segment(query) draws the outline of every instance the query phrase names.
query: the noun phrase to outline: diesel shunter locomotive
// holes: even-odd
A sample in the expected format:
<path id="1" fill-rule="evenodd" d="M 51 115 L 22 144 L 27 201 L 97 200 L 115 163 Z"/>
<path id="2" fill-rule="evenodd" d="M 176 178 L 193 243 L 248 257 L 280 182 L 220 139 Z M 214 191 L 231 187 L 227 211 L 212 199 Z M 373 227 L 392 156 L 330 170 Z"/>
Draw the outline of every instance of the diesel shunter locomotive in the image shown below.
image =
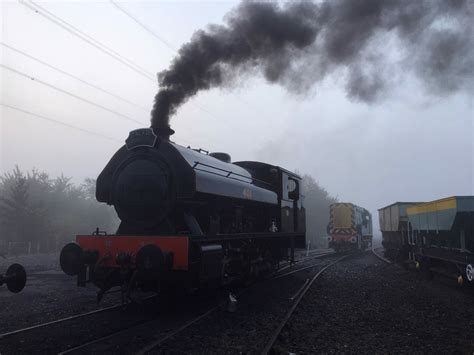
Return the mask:
<path id="1" fill-rule="evenodd" d="M 330 205 L 330 220 L 327 228 L 328 234 L 328 243 L 329 247 L 334 249 L 336 252 L 340 252 L 354 250 L 359 250 L 363 251 L 372 246 L 372 240 L 373 236 L 372 229 L 372 218 L 369 211 L 351 203 L 335 203 Z"/>
<path id="2" fill-rule="evenodd" d="M 60 256 L 60 264 L 65 274 L 77 276 L 78 287 L 90 282 L 99 287 L 98 300 L 113 287 L 119 286 L 129 295 L 133 289 L 154 290 L 179 289 L 193 290 L 208 284 L 221 285 L 235 281 L 256 278 L 274 269 L 282 259 L 292 259 L 295 247 L 305 247 L 305 212 L 300 188 L 301 177 L 280 167 L 260 162 L 246 161 L 232 163 L 227 153 L 209 153 L 181 146 L 170 141 L 169 136 L 175 132 L 166 127 L 155 131 L 149 128 L 132 131 L 123 146 L 116 152 L 97 179 L 96 200 L 114 206 L 121 222 L 116 234 L 109 235 L 99 230 L 90 235 L 78 235 L 75 242 L 64 246 Z"/>

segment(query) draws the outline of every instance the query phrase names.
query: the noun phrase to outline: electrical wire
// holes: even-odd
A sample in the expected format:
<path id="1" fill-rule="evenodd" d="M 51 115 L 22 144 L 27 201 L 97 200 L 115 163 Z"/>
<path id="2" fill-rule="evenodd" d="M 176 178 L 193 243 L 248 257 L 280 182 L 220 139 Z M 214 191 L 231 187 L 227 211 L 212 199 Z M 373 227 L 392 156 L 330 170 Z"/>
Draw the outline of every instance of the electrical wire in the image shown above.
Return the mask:
<path id="1" fill-rule="evenodd" d="M 39 118 L 46 121 L 72 129 L 101 138 L 123 144 L 123 140 L 118 139 L 96 132 L 89 130 L 54 119 L 47 116 L 29 111 L 12 105 L 0 102 L 0 105 L 8 108 L 25 114 L 31 116 Z M 180 139 L 180 141 L 185 143 L 189 145 L 189 147 L 194 146 L 198 146 L 190 141 L 184 139 Z"/>
<path id="2" fill-rule="evenodd" d="M 176 48 L 167 41 L 157 34 L 147 26 L 141 22 L 134 16 L 129 12 L 126 10 L 115 1 L 114 0 L 110 0 L 110 3 L 130 18 L 146 31 L 171 50 L 176 53 L 178 52 Z"/>
<path id="3" fill-rule="evenodd" d="M 143 68 L 102 43 L 96 40 L 92 37 L 55 15 L 36 3 L 32 1 L 19 0 L 20 3 L 36 13 L 40 15 L 59 26 L 70 33 L 111 57 L 118 61 L 149 80 L 155 82 L 155 78 L 154 74 Z"/>
<path id="4" fill-rule="evenodd" d="M 178 53 L 178 50 L 168 42 L 160 36 L 158 35 L 151 29 L 146 25 L 140 21 L 134 16 L 113 0 L 110 0 L 110 3 L 127 16 L 131 19 L 146 31 L 166 46 L 175 53 Z M 219 120 L 221 123 L 225 124 L 225 122 L 221 121 L 215 114 L 204 107 L 196 103 L 190 103 L 202 111 L 215 118 Z"/>
<path id="5" fill-rule="evenodd" d="M 106 46 L 62 19 L 31 0 L 19 0 L 20 3 L 35 12 L 64 29 L 103 52 L 125 65 L 154 83 L 156 83 L 156 77 L 145 69 Z M 222 123 L 225 124 L 219 117 L 201 105 L 194 103 L 190 103 L 193 105 Z"/>
<path id="6" fill-rule="evenodd" d="M 36 13 L 60 27 L 99 50 L 103 52 L 112 58 L 120 62 L 144 77 L 153 82 L 156 82 L 154 75 L 145 69 L 106 46 L 89 35 L 78 29 L 31 0 L 19 0 L 20 3 Z M 18 74 L 22 75 L 32 80 L 36 80 L 40 83 L 93 105 L 101 108 L 125 118 L 130 119 L 137 123 L 141 123 L 117 112 L 109 109 L 101 105 L 71 93 L 40 80 L 31 77 L 24 73 L 20 73 L 14 70 Z M 221 120 L 215 114 L 199 104 L 191 103 L 193 105 L 218 120 L 218 122 L 225 124 L 225 122 Z M 182 141 L 192 144 L 191 142 L 184 140 Z M 159 36 L 155 34 L 157 39 Z M 6 68 L 11 70 L 12 68 Z"/>
<path id="7" fill-rule="evenodd" d="M 108 108 L 104 106 L 65 90 L 30 75 L 8 66 L 0 63 L 0 67 L 1 67 L 14 73 L 36 82 L 53 89 L 62 93 L 70 96 L 87 103 L 91 105 L 95 106 L 122 118 L 135 123 L 142 125 L 143 123 L 130 117 L 112 109 Z"/>
<path id="8" fill-rule="evenodd" d="M 41 119 L 47 121 L 72 129 L 98 137 L 112 141 L 116 142 L 123 143 L 121 140 L 114 138 L 92 131 L 76 126 L 66 123 L 62 121 L 58 120 L 39 114 L 11 105 L 0 102 L 0 105 L 16 111 L 21 112 L 27 115 L 36 117 Z"/>
<path id="9" fill-rule="evenodd" d="M 111 96 L 117 99 L 139 108 L 144 111 L 149 112 L 149 109 L 141 106 L 125 98 L 113 93 L 94 84 L 82 79 L 77 76 L 67 72 L 44 61 L 34 56 L 12 46 L 3 42 L 0 42 L 0 46 L 1 45 L 9 49 L 41 64 L 60 73 L 76 80 L 86 85 L 95 89 Z"/>
<path id="10" fill-rule="evenodd" d="M 121 6 L 114 0 L 109 0 L 110 3 L 136 23 L 142 28 L 175 53 L 179 54 L 178 49 L 172 45 L 162 37 L 160 36 L 149 27 L 134 16 L 130 12 L 126 10 Z M 236 96 L 236 99 L 240 101 L 245 104 L 244 107 L 251 108 L 256 111 L 260 111 L 251 104 L 245 100 L 240 97 Z M 213 116 L 213 113 L 209 111 L 205 108 L 195 104 L 199 108 L 203 111 Z"/>

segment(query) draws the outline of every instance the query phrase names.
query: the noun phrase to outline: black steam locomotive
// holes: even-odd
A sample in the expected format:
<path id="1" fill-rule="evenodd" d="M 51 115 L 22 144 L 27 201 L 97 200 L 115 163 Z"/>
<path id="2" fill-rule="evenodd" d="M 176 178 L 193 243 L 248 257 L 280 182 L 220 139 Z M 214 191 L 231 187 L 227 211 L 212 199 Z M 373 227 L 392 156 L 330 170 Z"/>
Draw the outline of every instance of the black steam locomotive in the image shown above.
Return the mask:
<path id="1" fill-rule="evenodd" d="M 98 178 L 96 189 L 97 200 L 114 206 L 121 223 L 115 235 L 107 235 L 98 230 L 92 235 L 78 235 L 75 242 L 64 246 L 60 256 L 60 262 L 65 274 L 77 275 L 79 287 L 90 281 L 100 288 L 99 297 L 112 287 L 119 286 L 127 293 L 136 288 L 159 290 L 177 287 L 196 289 L 205 284 L 226 284 L 236 280 L 247 280 L 273 270 L 282 259 L 293 259 L 294 247 L 305 247 L 305 212 L 300 188 L 301 177 L 280 167 L 264 163 L 247 161 L 231 163 L 230 155 L 223 153 L 205 153 L 201 150 L 186 148 L 169 141 L 169 136 L 174 133 L 169 127 L 156 131 L 152 129 L 139 129 L 131 132 L 124 146 L 117 151 Z"/>

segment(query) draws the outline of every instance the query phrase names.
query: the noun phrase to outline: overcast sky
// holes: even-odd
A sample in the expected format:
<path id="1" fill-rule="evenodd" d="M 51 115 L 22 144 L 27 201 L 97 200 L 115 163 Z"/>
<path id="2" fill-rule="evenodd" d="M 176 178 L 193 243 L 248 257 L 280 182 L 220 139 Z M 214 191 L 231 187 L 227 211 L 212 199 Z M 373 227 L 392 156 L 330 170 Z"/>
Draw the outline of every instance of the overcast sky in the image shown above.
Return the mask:
<path id="1" fill-rule="evenodd" d="M 214 151 L 228 151 L 234 160 L 262 160 L 311 175 L 333 195 L 343 201 L 352 202 L 370 209 L 375 215 L 378 208 L 396 201 L 425 201 L 455 195 L 474 195 L 474 136 L 473 97 L 463 93 L 443 97 L 431 96 L 424 92 L 417 81 L 404 78 L 376 104 L 357 103 L 348 100 L 341 85 L 341 73 L 336 73 L 304 96 L 292 94 L 277 86 L 271 86 L 258 77 L 242 78 L 236 88 L 216 89 L 202 93 L 182 107 L 170 123 L 177 133 L 172 137 L 177 143 Z M 23 169 L 39 168 L 54 176 L 63 173 L 79 181 L 86 177 L 96 177 L 132 129 L 149 125 L 149 114 L 158 83 L 147 75 L 141 75 L 18 2 L 6 2 L 2 3 L 1 64 L 37 79 L 33 81 L 5 68 L 1 69 L 1 103 L 28 111 L 115 139 L 108 139 L 72 129 L 2 106 L 0 126 L 1 142 L 1 172 L 9 171 L 17 164 Z M 180 45 L 189 40 L 193 32 L 211 23 L 222 23 L 223 17 L 238 2 L 176 2 L 124 2 L 119 4 L 153 31 L 159 38 L 146 31 L 109 2 L 63 2 L 39 3 L 47 10 L 153 75 L 167 68 Z M 132 105 L 63 75 L 4 46 L 8 45 L 130 101 Z M 65 91 L 116 112 L 111 112 L 68 95 Z M 41 84 L 38 80 L 59 88 L 62 92 Z"/>

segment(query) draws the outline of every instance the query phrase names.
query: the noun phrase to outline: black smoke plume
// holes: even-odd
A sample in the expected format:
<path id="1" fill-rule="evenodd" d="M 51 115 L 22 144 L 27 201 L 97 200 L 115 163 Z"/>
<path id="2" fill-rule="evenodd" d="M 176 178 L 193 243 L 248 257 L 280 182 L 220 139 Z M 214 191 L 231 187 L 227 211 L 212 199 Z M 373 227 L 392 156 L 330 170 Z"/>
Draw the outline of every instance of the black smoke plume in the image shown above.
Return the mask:
<path id="1" fill-rule="evenodd" d="M 340 75 L 350 99 L 368 102 L 375 101 L 389 84 L 393 83 L 398 76 L 414 74 L 430 92 L 441 95 L 463 90 L 473 90 L 474 46 L 474 0 L 327 0 L 320 2 L 292 2 L 282 5 L 270 2 L 244 2 L 225 16 L 225 25 L 211 25 L 205 30 L 196 31 L 188 43 L 184 44 L 168 69 L 158 74 L 160 89 L 156 96 L 152 114 L 152 128 L 168 127 L 170 118 L 183 103 L 200 91 L 234 83 L 235 79 L 243 74 L 261 73 L 268 82 L 280 84 L 297 93 L 303 93 L 330 74 Z"/>

